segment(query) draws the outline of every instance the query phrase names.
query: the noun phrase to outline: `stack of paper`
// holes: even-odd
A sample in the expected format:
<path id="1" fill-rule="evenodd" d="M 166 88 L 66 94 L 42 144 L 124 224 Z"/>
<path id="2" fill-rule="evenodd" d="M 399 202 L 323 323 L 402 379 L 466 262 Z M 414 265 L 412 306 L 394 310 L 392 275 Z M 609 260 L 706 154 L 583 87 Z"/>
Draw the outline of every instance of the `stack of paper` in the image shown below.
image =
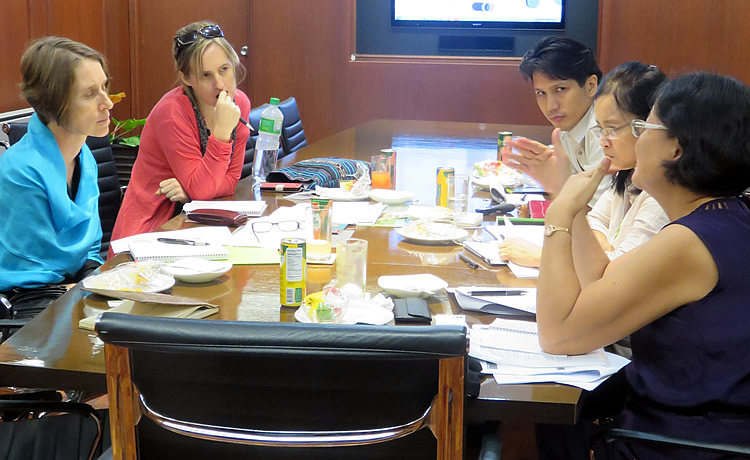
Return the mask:
<path id="1" fill-rule="evenodd" d="M 606 352 L 602 349 L 587 354 L 571 356 L 565 355 L 553 355 L 543 352 L 538 342 L 538 331 L 536 323 L 527 321 L 509 320 L 497 318 L 491 325 L 474 325 L 470 334 L 470 346 L 469 355 L 482 361 L 483 372 L 493 375 L 499 384 L 550 382 L 573 385 L 590 391 L 630 362 L 626 358 Z"/>
<path id="2" fill-rule="evenodd" d="M 510 288 L 476 287 L 458 287 L 454 291 L 457 303 L 463 310 L 476 311 L 493 314 L 522 315 L 528 315 L 533 316 L 536 312 L 536 288 Z"/>
<path id="3" fill-rule="evenodd" d="M 139 234 L 124 238 L 112 241 L 110 246 L 115 254 L 129 250 L 129 245 L 133 242 L 156 242 L 160 238 L 166 238 L 192 240 L 201 243 L 226 246 L 230 244 L 232 235 L 228 227 L 212 226 L 199 226 L 191 228 L 173 231 L 157 232 Z"/>
<path id="4" fill-rule="evenodd" d="M 512 239 L 517 238 L 524 239 L 539 247 L 543 245 L 544 238 L 543 233 L 544 229 L 542 225 L 514 225 L 506 216 L 504 219 L 504 225 L 494 225 L 486 226 L 485 229 L 497 239 Z M 519 265 L 512 262 L 508 262 L 508 267 L 517 278 L 538 278 L 539 274 L 538 268 L 532 268 Z"/>

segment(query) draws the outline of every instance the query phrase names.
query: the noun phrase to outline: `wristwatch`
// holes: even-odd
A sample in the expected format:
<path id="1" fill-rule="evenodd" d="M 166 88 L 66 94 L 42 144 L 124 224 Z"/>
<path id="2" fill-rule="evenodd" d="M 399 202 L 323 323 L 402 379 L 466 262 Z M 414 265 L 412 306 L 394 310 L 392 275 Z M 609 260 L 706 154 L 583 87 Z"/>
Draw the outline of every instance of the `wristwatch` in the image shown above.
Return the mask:
<path id="1" fill-rule="evenodd" d="M 550 225 L 545 225 L 544 230 L 544 236 L 547 237 L 551 236 L 554 232 L 561 231 L 570 234 L 570 232 L 569 228 L 560 226 Z"/>

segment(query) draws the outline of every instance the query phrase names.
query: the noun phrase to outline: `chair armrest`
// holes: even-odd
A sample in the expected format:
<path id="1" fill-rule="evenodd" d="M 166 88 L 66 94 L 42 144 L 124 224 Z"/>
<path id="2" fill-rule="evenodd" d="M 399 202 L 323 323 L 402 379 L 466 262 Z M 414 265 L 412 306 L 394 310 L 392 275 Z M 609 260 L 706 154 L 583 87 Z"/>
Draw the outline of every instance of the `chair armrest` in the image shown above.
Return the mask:
<path id="1" fill-rule="evenodd" d="M 174 419 L 156 412 L 148 406 L 142 394 L 138 391 L 140 407 L 148 419 L 165 429 L 184 436 L 195 438 L 227 443 L 257 446 L 284 447 L 333 447 L 366 445 L 384 442 L 404 437 L 430 425 L 431 412 L 437 401 L 437 396 L 421 417 L 411 422 L 398 426 L 365 430 L 329 431 L 287 431 L 265 430 L 209 425 Z"/>
<path id="2" fill-rule="evenodd" d="M 728 444 L 705 442 L 677 438 L 656 434 L 616 428 L 611 428 L 603 433 L 605 441 L 612 442 L 617 439 L 633 441 L 637 441 L 645 443 L 678 447 L 686 447 L 699 450 L 721 453 L 730 453 L 746 457 L 750 457 L 750 446 L 741 446 Z"/>

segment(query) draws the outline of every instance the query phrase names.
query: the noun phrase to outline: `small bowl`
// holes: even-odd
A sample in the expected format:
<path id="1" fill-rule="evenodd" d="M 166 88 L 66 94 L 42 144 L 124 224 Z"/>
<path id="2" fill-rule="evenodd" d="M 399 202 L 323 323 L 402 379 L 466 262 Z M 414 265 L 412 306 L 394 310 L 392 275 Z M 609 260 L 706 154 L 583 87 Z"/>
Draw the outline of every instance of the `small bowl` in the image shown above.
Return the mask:
<path id="1" fill-rule="evenodd" d="M 177 261 L 163 265 L 163 270 L 170 274 L 178 280 L 189 283 L 202 283 L 214 280 L 231 269 L 233 265 L 230 261 L 215 261 L 192 257 L 175 260 Z"/>

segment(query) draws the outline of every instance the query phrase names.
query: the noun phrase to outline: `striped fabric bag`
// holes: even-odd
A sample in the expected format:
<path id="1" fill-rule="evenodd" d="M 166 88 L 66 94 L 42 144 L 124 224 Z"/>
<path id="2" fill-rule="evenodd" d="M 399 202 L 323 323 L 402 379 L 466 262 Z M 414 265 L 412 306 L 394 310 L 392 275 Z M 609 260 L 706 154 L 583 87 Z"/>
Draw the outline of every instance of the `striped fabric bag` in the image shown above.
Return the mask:
<path id="1" fill-rule="evenodd" d="M 339 187 L 340 180 L 349 179 L 353 179 L 357 170 L 357 165 L 362 165 L 369 173 L 369 163 L 365 161 L 339 158 L 320 158 L 301 161 L 293 165 L 279 169 L 268 174 L 267 178 L 267 182 L 277 182 L 281 183 L 292 182 L 299 182 L 304 184 L 306 190 L 312 190 L 317 186 L 329 188 Z"/>

